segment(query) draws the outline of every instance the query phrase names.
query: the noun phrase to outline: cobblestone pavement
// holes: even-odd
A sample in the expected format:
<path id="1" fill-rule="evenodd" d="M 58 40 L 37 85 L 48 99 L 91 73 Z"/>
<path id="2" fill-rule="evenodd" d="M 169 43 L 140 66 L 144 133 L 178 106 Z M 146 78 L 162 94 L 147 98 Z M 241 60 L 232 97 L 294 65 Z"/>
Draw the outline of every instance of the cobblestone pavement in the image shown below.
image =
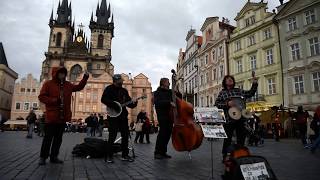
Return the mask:
<path id="1" fill-rule="evenodd" d="M 75 157 L 72 156 L 71 151 L 75 145 L 83 142 L 85 134 L 79 133 L 65 133 L 64 136 L 59 158 L 64 160 L 64 164 L 52 164 L 48 163 L 44 166 L 38 166 L 39 154 L 42 138 L 35 136 L 31 139 L 26 138 L 26 132 L 2 132 L 0 135 L 0 180 L 13 179 L 71 179 L 80 180 L 88 179 L 92 180 L 97 179 L 177 179 L 211 179 L 211 162 L 213 162 L 213 169 L 214 179 L 221 179 L 220 176 L 223 172 L 223 165 L 221 162 L 221 152 L 222 140 L 212 141 L 213 161 L 211 161 L 211 142 L 204 140 L 200 148 L 191 152 L 192 160 L 186 152 L 176 152 L 172 147 L 170 142 L 168 153 L 174 157 L 172 159 L 158 160 L 154 160 L 153 155 L 156 135 L 151 135 L 152 144 L 135 144 L 135 152 L 137 156 L 133 163 L 123 162 L 119 159 L 120 155 L 116 156 L 114 164 L 106 164 L 103 159 L 90 159 Z M 252 154 L 264 156 L 269 162 L 279 180 L 318 180 L 320 176 L 320 149 L 315 154 L 311 154 L 309 150 L 302 147 L 299 140 L 293 139 L 285 139 L 278 142 L 271 140 L 266 140 L 265 145 L 261 147 L 249 147 Z"/>

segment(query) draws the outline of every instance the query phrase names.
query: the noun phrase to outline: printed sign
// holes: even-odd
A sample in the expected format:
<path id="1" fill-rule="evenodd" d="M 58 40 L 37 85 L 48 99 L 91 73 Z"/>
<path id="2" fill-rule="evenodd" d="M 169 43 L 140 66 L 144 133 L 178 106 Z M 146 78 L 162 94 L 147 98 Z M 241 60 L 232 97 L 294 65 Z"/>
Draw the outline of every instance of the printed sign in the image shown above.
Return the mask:
<path id="1" fill-rule="evenodd" d="M 264 162 L 258 162 L 260 163 L 246 164 L 240 165 L 240 168 L 242 172 L 242 174 L 245 180 L 266 180 L 270 177 L 267 171 L 267 170 L 266 166 Z"/>
<path id="2" fill-rule="evenodd" d="M 221 110 L 213 107 L 211 108 L 195 108 L 194 111 L 194 116 L 195 120 L 199 122 L 210 123 L 224 123 L 226 122 L 224 117 L 223 114 L 223 110 Z"/>
<path id="3" fill-rule="evenodd" d="M 209 138 L 227 138 L 227 136 L 224 129 L 222 125 L 205 125 L 201 124 L 202 132 L 203 130 L 204 137 Z"/>

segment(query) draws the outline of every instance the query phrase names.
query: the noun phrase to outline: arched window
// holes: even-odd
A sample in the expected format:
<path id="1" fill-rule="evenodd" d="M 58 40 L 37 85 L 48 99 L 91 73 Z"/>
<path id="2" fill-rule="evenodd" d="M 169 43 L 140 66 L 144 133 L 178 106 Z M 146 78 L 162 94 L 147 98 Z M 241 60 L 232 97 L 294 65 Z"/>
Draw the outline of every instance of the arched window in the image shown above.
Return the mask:
<path id="1" fill-rule="evenodd" d="M 104 37 L 101 33 L 98 37 L 98 43 L 97 47 L 99 48 L 103 48 L 103 43 Z"/>
<path id="2" fill-rule="evenodd" d="M 77 64 L 75 65 L 71 68 L 70 75 L 70 81 L 75 81 L 82 71 L 82 69 L 80 65 Z"/>
<path id="3" fill-rule="evenodd" d="M 62 35 L 59 31 L 57 34 L 56 41 L 56 46 L 59 47 L 61 46 L 61 41 Z"/>

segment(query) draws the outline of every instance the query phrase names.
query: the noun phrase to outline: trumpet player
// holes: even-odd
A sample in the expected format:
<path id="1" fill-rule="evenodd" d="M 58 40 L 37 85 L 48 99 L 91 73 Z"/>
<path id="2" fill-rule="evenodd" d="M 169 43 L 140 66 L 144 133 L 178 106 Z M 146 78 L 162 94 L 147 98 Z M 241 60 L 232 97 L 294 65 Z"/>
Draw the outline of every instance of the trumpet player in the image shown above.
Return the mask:
<path id="1" fill-rule="evenodd" d="M 228 138 L 224 139 L 223 148 L 222 147 L 223 160 L 224 160 L 227 154 L 227 150 L 230 145 L 231 145 L 232 137 L 234 130 L 236 130 L 237 142 L 237 144 L 243 146 L 245 142 L 246 132 L 245 121 L 246 119 L 242 117 L 238 120 L 232 119 L 229 114 L 229 109 L 233 107 L 237 106 L 238 102 L 236 102 L 240 99 L 234 99 L 231 97 L 241 97 L 245 98 L 241 100 L 244 107 L 245 108 L 246 97 L 247 98 L 253 97 L 257 90 L 258 84 L 256 77 L 253 75 L 253 79 L 251 89 L 249 90 L 244 90 L 239 88 L 235 88 L 235 80 L 233 76 L 227 75 L 226 75 L 223 80 L 222 84 L 223 88 L 219 93 L 218 97 L 216 99 L 215 104 L 219 109 L 223 109 L 226 119 L 226 123 L 224 126 L 224 128 L 227 134 Z"/>

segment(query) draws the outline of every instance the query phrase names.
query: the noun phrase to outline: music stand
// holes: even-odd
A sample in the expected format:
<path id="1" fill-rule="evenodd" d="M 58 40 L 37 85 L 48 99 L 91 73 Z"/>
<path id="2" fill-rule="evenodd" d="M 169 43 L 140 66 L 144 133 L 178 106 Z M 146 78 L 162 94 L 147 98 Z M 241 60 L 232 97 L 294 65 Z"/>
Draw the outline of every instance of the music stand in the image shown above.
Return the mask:
<path id="1" fill-rule="evenodd" d="M 211 152 L 211 179 L 213 180 L 214 178 L 213 174 L 214 174 L 213 166 L 214 162 L 213 157 L 213 139 L 216 139 L 227 138 L 227 136 L 222 125 L 226 122 L 225 119 L 221 113 L 218 109 L 208 108 L 199 108 L 195 111 L 195 115 L 196 119 L 200 124 L 205 138 L 208 138 L 208 141 L 210 141 L 211 147 Z"/>

